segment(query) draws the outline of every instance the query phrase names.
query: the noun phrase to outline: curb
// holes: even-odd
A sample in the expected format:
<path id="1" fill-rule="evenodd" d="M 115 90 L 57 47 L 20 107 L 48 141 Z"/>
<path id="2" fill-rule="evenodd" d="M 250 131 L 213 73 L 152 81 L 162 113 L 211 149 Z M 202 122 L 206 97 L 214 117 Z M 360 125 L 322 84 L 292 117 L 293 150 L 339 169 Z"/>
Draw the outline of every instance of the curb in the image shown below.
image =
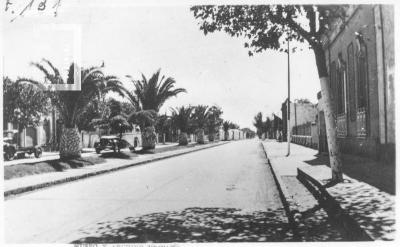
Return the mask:
<path id="1" fill-rule="evenodd" d="M 270 169 L 277 187 L 279 194 L 281 200 L 285 210 L 287 216 L 289 221 L 289 224 L 295 234 L 293 235 L 297 237 L 297 223 L 295 219 L 295 214 L 299 212 L 298 211 L 297 208 L 292 200 L 291 200 L 288 192 L 284 185 L 284 184 L 279 175 L 275 170 L 274 170 L 269 158 L 268 157 L 267 152 L 263 143 L 261 141 L 261 145 L 267 160 Z"/>
<path id="2" fill-rule="evenodd" d="M 76 176 L 70 177 L 65 178 L 49 182 L 19 188 L 10 190 L 4 192 L 4 199 L 6 200 L 12 197 L 20 194 L 34 191 L 52 186 L 66 183 L 95 176 L 113 172 L 124 169 L 139 165 L 143 165 L 144 164 L 175 157 L 186 154 L 219 146 L 224 145 L 230 142 L 222 142 L 211 146 L 203 147 L 193 150 L 189 150 L 185 152 L 157 157 L 147 160 L 136 162 L 138 163 L 129 164 L 109 169 L 92 172 Z"/>
<path id="3" fill-rule="evenodd" d="M 374 241 L 360 226 L 345 210 L 341 208 L 340 204 L 332 197 L 322 184 L 299 168 L 297 168 L 298 173 L 297 177 L 302 184 L 308 189 L 317 200 L 327 213 L 334 221 L 340 228 L 344 229 L 343 234 L 351 241 Z"/>

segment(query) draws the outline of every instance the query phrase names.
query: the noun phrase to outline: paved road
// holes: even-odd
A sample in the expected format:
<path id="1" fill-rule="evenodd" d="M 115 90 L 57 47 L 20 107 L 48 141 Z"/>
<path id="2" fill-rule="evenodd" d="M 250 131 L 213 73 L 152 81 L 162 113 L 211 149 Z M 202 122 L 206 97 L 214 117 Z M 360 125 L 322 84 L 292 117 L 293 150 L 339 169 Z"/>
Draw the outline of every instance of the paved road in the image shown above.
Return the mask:
<path id="1" fill-rule="evenodd" d="M 5 201 L 5 242 L 10 243 L 55 243 L 104 242 L 165 242 L 244 241 L 283 241 L 292 238 L 287 226 L 287 220 L 272 176 L 258 141 L 247 140 L 235 142 L 209 149 L 120 171 L 54 187 L 18 197 Z"/>

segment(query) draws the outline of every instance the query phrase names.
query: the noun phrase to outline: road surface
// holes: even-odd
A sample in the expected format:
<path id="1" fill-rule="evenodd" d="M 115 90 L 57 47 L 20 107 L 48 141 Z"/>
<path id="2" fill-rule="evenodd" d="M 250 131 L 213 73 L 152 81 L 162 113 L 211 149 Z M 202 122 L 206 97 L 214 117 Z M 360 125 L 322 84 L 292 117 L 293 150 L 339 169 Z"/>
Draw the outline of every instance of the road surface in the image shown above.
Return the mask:
<path id="1" fill-rule="evenodd" d="M 174 242 L 283 241 L 291 239 L 291 234 L 279 195 L 264 154 L 258 141 L 254 140 L 239 141 L 216 147 L 111 173 L 53 187 L 21 196 L 5 201 L 5 243 L 73 243 L 92 242 L 96 243 L 115 242 Z"/>

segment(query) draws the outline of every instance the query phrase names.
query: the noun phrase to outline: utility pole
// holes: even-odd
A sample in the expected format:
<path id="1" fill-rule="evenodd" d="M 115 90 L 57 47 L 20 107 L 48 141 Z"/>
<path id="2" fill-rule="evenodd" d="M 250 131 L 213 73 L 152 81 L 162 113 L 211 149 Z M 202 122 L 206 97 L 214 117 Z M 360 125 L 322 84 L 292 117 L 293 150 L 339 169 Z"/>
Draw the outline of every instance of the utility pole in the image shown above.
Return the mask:
<path id="1" fill-rule="evenodd" d="M 291 155 L 290 154 L 290 142 L 291 138 L 290 127 L 290 49 L 289 40 L 288 38 L 287 51 L 287 60 L 288 66 L 287 64 L 288 70 L 288 75 L 287 80 L 288 78 L 288 91 L 287 108 L 287 141 L 288 145 L 287 156 Z"/>

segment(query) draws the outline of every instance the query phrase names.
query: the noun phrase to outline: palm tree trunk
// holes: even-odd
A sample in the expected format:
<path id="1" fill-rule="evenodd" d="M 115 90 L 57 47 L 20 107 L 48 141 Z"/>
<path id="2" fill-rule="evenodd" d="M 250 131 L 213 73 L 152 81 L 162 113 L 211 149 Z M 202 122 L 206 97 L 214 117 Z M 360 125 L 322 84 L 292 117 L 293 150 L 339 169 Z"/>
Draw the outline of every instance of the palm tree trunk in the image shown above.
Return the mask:
<path id="1" fill-rule="evenodd" d="M 212 132 L 210 132 L 208 136 L 210 137 L 208 137 L 210 142 L 213 142 L 215 139 L 215 134 Z"/>
<path id="2" fill-rule="evenodd" d="M 155 128 L 150 126 L 151 127 L 145 127 L 143 131 L 142 132 L 142 147 L 144 150 L 155 149 L 156 141 L 156 137 Z"/>
<path id="3" fill-rule="evenodd" d="M 196 133 L 197 137 L 197 143 L 202 144 L 206 143 L 205 142 L 204 130 L 203 129 L 199 129 L 195 132 L 198 132 Z"/>
<path id="4" fill-rule="evenodd" d="M 62 132 L 60 143 L 60 158 L 63 159 L 68 159 L 77 158 L 81 157 L 81 142 L 79 133 L 77 128 L 69 128 L 63 127 Z"/>
<path id="5" fill-rule="evenodd" d="M 188 145 L 188 137 L 187 133 L 183 132 L 181 132 L 179 136 L 179 145 L 184 146 Z"/>
<path id="6" fill-rule="evenodd" d="M 224 135 L 224 140 L 227 141 L 229 140 L 229 133 L 230 132 L 226 131 L 224 133 L 225 137 Z"/>

